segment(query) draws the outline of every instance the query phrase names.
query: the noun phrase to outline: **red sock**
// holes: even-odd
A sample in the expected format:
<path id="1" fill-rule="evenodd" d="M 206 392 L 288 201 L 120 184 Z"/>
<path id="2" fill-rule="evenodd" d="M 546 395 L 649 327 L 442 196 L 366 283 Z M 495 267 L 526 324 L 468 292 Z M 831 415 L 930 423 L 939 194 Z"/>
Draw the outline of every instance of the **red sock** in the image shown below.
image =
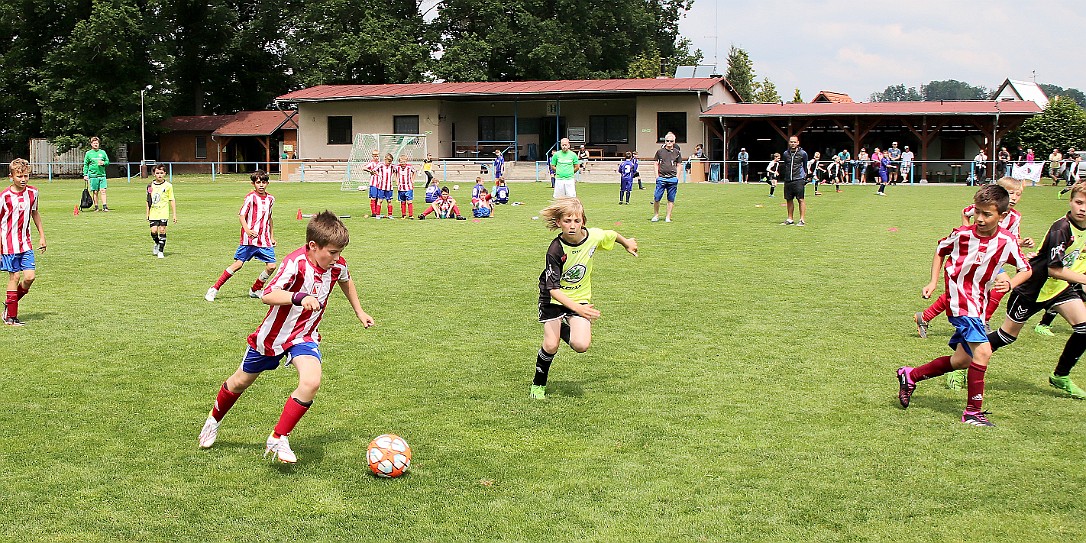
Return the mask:
<path id="1" fill-rule="evenodd" d="M 304 405 L 293 397 L 289 397 L 285 404 L 280 418 L 274 429 L 275 436 L 289 435 L 300 419 L 308 410 L 309 406 Z"/>
<path id="2" fill-rule="evenodd" d="M 954 370 L 950 362 L 951 356 L 944 356 L 935 359 L 928 363 L 912 369 L 910 376 L 913 381 L 917 382 L 942 375 Z"/>
<path id="3" fill-rule="evenodd" d="M 966 407 L 966 412 L 975 413 L 982 411 L 983 396 L 984 388 L 984 378 L 986 367 L 971 362 L 967 372 L 967 387 L 968 395 Z"/>
<path id="4" fill-rule="evenodd" d="M 949 305 L 947 293 L 943 292 L 927 309 L 925 309 L 922 316 L 924 320 L 929 322 L 939 315 L 946 311 Z"/>
<path id="5" fill-rule="evenodd" d="M 29 287 L 24 287 L 21 281 L 17 285 L 17 297 L 20 301 L 29 291 Z"/>
<path id="6" fill-rule="evenodd" d="M 232 277 L 233 273 L 227 268 L 220 276 L 216 282 L 213 286 L 216 290 L 221 289 L 222 286 Z"/>
<path id="7" fill-rule="evenodd" d="M 991 291 L 989 294 L 989 300 L 985 312 L 985 321 L 990 320 L 997 309 L 1002 299 L 1006 293 L 1002 292 Z"/>
<path id="8" fill-rule="evenodd" d="M 408 216 L 414 216 L 413 207 L 413 202 L 410 202 L 407 204 L 408 208 Z"/>
<path id="9" fill-rule="evenodd" d="M 406 216 L 407 212 L 407 206 L 406 202 L 400 202 L 401 206 L 401 217 L 402 217 Z"/>
<path id="10" fill-rule="evenodd" d="M 376 199 L 370 199 L 371 212 L 371 216 L 372 215 L 376 216 L 378 214 L 379 210 L 378 206 L 377 201 Z"/>
<path id="11" fill-rule="evenodd" d="M 13 318 L 17 317 L 18 311 L 18 303 L 19 297 L 17 291 L 7 291 L 6 302 L 6 309 L 4 318 Z"/>
<path id="12" fill-rule="evenodd" d="M 239 398 L 242 393 L 236 393 L 229 391 L 224 382 L 218 393 L 210 415 L 217 421 L 220 421 Z"/>
<path id="13" fill-rule="evenodd" d="M 387 205 L 387 216 L 390 217 L 392 216 L 393 208 L 392 204 L 393 203 L 389 202 L 385 205 Z"/>
<path id="14" fill-rule="evenodd" d="M 251 291 L 258 292 L 264 288 L 265 281 L 258 278 L 259 279 L 255 280 L 252 286 Z"/>

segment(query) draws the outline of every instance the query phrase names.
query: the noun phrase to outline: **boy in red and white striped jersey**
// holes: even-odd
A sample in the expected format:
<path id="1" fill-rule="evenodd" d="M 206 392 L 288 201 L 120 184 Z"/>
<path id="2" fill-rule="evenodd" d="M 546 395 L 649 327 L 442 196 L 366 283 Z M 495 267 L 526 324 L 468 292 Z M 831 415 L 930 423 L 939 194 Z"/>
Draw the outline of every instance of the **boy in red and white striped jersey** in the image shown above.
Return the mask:
<path id="1" fill-rule="evenodd" d="M 381 212 L 382 202 L 387 206 L 387 218 L 392 219 L 392 213 L 393 188 L 397 172 L 397 168 L 393 163 L 393 155 L 389 153 L 385 155 L 384 162 L 376 167 L 373 182 L 376 189 L 376 219 L 382 218 Z"/>
<path id="2" fill-rule="evenodd" d="M 1033 271 L 1022 254 L 1015 236 L 998 225 L 1008 212 L 1010 196 L 1000 185 L 986 185 L 975 194 L 974 203 L 976 207 L 973 225 L 958 227 L 939 242 L 932 264 L 930 281 L 921 292 L 926 299 L 935 291 L 941 267 L 945 270 L 945 289 L 948 294 L 948 319 L 956 330 L 949 343 L 954 352 L 952 356 L 943 356 L 916 368 L 906 366 L 898 369 L 899 401 L 903 407 L 908 408 L 917 382 L 946 374 L 955 369 L 968 368 L 967 377 L 968 398 L 961 422 L 976 426 L 993 426 L 982 409 L 985 371 L 992 353 L 983 318 L 988 299 L 987 284 L 999 273 L 1005 263 L 1012 263 L 1019 271 L 1013 278 L 1003 278 L 995 281 L 992 291 L 1007 292 L 1027 280 Z"/>
<path id="3" fill-rule="evenodd" d="M 265 456 L 270 453 L 284 463 L 294 463 L 298 459 L 289 444 L 287 437 L 312 404 L 321 381 L 321 354 L 319 350 L 320 335 L 317 328 L 324 314 L 333 285 L 338 283 L 360 322 L 366 329 L 374 324 L 374 319 L 361 308 L 356 288 L 341 253 L 349 241 L 349 234 L 343 223 L 331 211 L 324 211 L 311 219 L 306 229 L 306 244 L 285 257 L 276 275 L 262 292 L 262 301 L 271 306 L 262 323 L 248 338 L 248 349 L 241 365 L 221 387 L 199 437 L 199 446 L 206 449 L 214 444 L 222 419 L 239 397 L 264 371 L 276 369 L 284 357 L 298 370 L 299 385 L 287 399 L 278 422 L 266 442 Z"/>
<path id="4" fill-rule="evenodd" d="M 235 262 L 228 266 L 205 295 L 206 301 L 214 301 L 219 290 L 247 261 L 255 259 L 264 263 L 265 267 L 249 291 L 249 297 L 260 298 L 260 292 L 276 267 L 276 258 L 274 250 L 276 243 L 273 230 L 272 209 L 276 199 L 266 191 L 269 181 L 267 173 L 262 170 L 256 170 L 250 177 L 254 190 L 247 194 L 239 213 L 239 221 L 241 225 L 241 235 L 238 248 L 234 256 Z"/>
<path id="5" fill-rule="evenodd" d="M 401 209 L 401 219 L 414 218 L 413 209 L 413 179 L 416 173 L 414 168 L 409 164 L 407 155 L 401 155 L 397 169 L 398 176 L 397 195 Z M 391 218 L 391 209 L 389 212 L 389 218 Z"/>
<path id="6" fill-rule="evenodd" d="M 19 158 L 12 161 L 9 168 L 11 181 L 11 186 L 0 192 L 0 270 L 9 272 L 9 276 L 2 317 L 4 325 L 23 326 L 22 322 L 17 318 L 19 301 L 26 295 L 35 279 L 35 254 L 30 232 L 30 224 L 32 220 L 39 234 L 38 250 L 46 251 L 46 240 L 38 207 L 38 192 L 35 187 L 28 185 L 31 170 L 28 160 Z"/>
<path id="7" fill-rule="evenodd" d="M 371 217 L 377 217 L 379 214 L 379 209 L 377 205 L 377 188 L 374 182 L 377 170 L 382 164 L 377 150 L 371 151 L 371 160 L 364 166 L 364 170 L 370 173 L 370 181 L 368 190 L 370 203 Z M 361 185 L 358 190 L 365 190 Z"/>

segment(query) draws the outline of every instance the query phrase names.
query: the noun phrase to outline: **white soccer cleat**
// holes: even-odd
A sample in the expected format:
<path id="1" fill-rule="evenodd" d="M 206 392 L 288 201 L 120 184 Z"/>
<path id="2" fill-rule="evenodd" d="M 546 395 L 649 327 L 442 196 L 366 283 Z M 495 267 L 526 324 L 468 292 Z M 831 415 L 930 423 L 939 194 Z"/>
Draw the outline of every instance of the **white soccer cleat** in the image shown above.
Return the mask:
<path id="1" fill-rule="evenodd" d="M 204 297 L 207 301 L 211 302 L 215 300 L 218 291 L 215 287 L 210 287 Z"/>
<path id="2" fill-rule="evenodd" d="M 152 256 L 157 256 L 158 252 L 157 244 L 153 244 L 152 249 Z"/>
<path id="3" fill-rule="evenodd" d="M 259 299 L 263 296 L 261 296 L 262 291 L 250 291 L 249 293 L 249 297 L 255 299 Z"/>
<path id="4" fill-rule="evenodd" d="M 164 252 L 161 252 L 161 251 L 157 253 L 157 258 L 162 259 L 164 258 Z"/>
<path id="5" fill-rule="evenodd" d="M 297 457 L 290 447 L 288 437 L 284 435 L 278 438 L 273 437 L 273 435 L 269 435 L 266 444 L 266 449 L 264 455 L 265 459 L 271 452 L 273 460 L 277 457 L 282 463 L 297 463 Z"/>
<path id="6" fill-rule="evenodd" d="M 199 446 L 202 448 L 209 448 L 216 442 L 218 430 L 222 421 L 217 421 L 210 415 L 209 415 L 203 427 L 199 436 Z"/>

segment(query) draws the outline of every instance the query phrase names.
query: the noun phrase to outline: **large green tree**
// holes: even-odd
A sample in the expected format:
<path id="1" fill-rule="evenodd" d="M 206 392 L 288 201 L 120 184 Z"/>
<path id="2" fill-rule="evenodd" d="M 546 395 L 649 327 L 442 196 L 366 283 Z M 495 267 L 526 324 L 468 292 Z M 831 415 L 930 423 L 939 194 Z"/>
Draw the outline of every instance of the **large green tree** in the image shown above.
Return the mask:
<path id="1" fill-rule="evenodd" d="M 1071 99 L 1081 107 L 1086 107 L 1086 95 L 1081 90 L 1074 88 L 1064 88 L 1057 85 L 1040 83 L 1042 84 L 1038 84 L 1050 99 L 1054 98 L 1058 96 Z"/>
<path id="2" fill-rule="evenodd" d="M 1058 97 L 1050 101 L 1042 113 L 1029 119 L 1017 130 L 1007 135 L 1002 143 L 1010 148 L 1021 144 L 1024 148 L 1032 148 L 1045 156 L 1052 148 L 1066 149 L 1073 147 L 1080 149 L 1086 147 L 1086 111 L 1070 98 Z"/>
<path id="3" fill-rule="evenodd" d="M 753 101 L 756 75 L 753 66 L 752 62 L 747 51 L 732 44 L 727 59 L 728 68 L 725 76 L 741 99 L 745 101 Z"/>
<path id="4" fill-rule="evenodd" d="M 952 80 L 932 81 L 922 87 L 922 95 L 924 99 L 928 101 L 947 100 L 985 100 L 990 98 L 991 91 L 983 86 L 974 86 L 967 83 L 951 79 Z"/>
<path id="5" fill-rule="evenodd" d="M 780 102 L 782 99 L 778 92 L 775 84 L 766 76 L 763 81 L 754 83 L 753 94 L 749 102 L 760 103 L 773 103 Z"/>
<path id="6" fill-rule="evenodd" d="M 902 84 L 888 86 L 884 91 L 873 93 L 870 97 L 870 102 L 887 102 L 910 101 L 920 101 L 924 99 L 918 90 L 914 87 L 908 87 Z"/>
<path id="7" fill-rule="evenodd" d="M 439 78 L 452 81 L 503 80 L 541 80 L 626 77 L 635 63 L 638 76 L 648 72 L 646 60 L 658 53 L 663 74 L 670 75 L 677 65 L 697 64 L 701 57 L 700 51 L 691 51 L 690 42 L 678 35 L 678 21 L 692 5 L 692 0 L 615 0 L 604 3 L 586 3 L 573 0 L 445 0 L 438 4 L 439 13 L 434 22 L 434 30 L 442 37 L 440 59 L 435 63 L 434 74 Z"/>

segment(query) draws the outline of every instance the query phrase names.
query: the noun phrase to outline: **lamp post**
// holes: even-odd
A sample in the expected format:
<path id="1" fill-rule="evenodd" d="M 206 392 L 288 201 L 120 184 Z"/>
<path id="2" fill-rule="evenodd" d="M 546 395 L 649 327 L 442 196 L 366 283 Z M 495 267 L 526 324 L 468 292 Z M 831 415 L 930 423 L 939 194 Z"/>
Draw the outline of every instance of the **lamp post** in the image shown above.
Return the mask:
<path id="1" fill-rule="evenodd" d="M 145 116 L 144 99 L 145 93 L 153 88 L 152 85 L 147 85 L 146 87 L 140 90 L 141 108 L 141 154 L 140 173 L 141 177 L 145 177 L 146 152 L 145 129 Z"/>

